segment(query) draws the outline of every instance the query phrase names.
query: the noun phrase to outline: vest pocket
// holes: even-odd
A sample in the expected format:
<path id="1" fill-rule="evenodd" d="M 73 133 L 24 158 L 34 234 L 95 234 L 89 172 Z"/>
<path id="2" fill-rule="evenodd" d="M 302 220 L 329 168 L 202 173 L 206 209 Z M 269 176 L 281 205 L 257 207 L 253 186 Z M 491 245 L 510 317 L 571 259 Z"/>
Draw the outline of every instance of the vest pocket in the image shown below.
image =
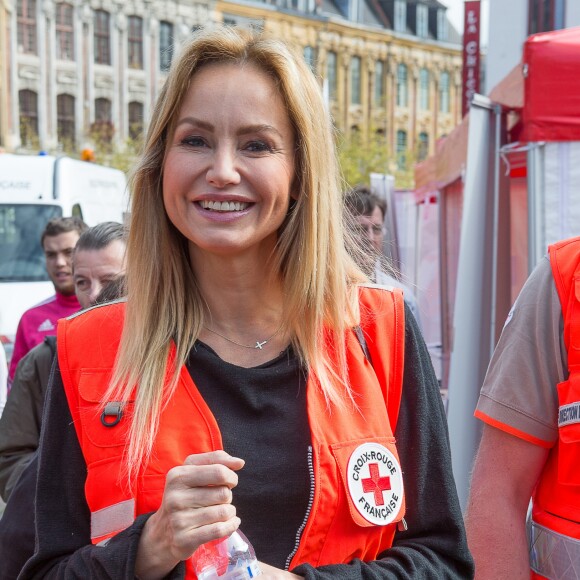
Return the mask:
<path id="1" fill-rule="evenodd" d="M 402 519 L 405 512 L 404 490 L 402 473 L 394 437 L 381 437 L 369 439 L 333 444 L 331 447 L 345 491 L 349 510 L 354 523 L 362 527 L 386 526 Z"/>
<path id="2" fill-rule="evenodd" d="M 572 373 L 569 379 L 557 385 L 559 403 L 558 420 L 559 443 L 558 456 L 558 479 L 562 484 L 573 485 L 578 485 L 577 468 L 577 461 L 580 456 L 580 377 Z"/>
<path id="3" fill-rule="evenodd" d="M 79 394 L 79 413 L 84 433 L 91 443 L 99 447 L 114 447 L 124 445 L 127 439 L 129 427 L 134 405 L 133 401 L 123 403 L 110 401 L 107 405 L 103 405 L 104 396 L 109 386 L 111 378 L 111 369 L 84 369 L 81 373 L 78 386 Z"/>
<path id="4" fill-rule="evenodd" d="M 405 510 L 404 492 L 401 471 L 394 436 L 357 439 L 340 442 L 319 448 L 318 489 L 310 519 L 301 542 L 302 548 L 295 563 L 307 561 L 316 566 L 350 562 L 355 559 L 370 561 L 392 545 L 396 523 L 403 518 Z M 305 544 L 311 549 L 304 549 Z"/>

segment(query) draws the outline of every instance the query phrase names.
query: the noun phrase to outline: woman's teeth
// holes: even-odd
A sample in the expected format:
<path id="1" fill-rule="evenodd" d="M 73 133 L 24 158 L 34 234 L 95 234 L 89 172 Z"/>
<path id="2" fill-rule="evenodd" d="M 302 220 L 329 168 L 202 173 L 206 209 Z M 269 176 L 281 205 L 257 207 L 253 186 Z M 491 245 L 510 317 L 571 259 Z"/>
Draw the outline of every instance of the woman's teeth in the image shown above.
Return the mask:
<path id="1" fill-rule="evenodd" d="M 225 212 L 240 211 L 246 209 L 249 205 L 249 203 L 243 202 L 229 202 L 211 201 L 205 200 L 200 202 L 202 208 L 209 210 Z"/>

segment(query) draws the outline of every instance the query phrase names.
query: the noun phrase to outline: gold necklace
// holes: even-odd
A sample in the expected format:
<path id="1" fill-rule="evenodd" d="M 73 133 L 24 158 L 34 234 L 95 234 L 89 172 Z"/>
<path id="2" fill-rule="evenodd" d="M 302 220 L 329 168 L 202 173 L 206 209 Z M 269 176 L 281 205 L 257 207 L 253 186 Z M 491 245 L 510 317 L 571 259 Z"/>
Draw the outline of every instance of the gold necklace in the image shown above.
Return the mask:
<path id="1" fill-rule="evenodd" d="M 231 343 L 244 348 L 251 349 L 258 349 L 262 350 L 265 345 L 274 337 L 279 333 L 282 328 L 281 324 L 276 331 L 269 337 L 263 341 L 257 340 L 255 345 L 247 345 L 243 344 L 231 339 L 205 325 L 204 326 L 205 329 Z"/>

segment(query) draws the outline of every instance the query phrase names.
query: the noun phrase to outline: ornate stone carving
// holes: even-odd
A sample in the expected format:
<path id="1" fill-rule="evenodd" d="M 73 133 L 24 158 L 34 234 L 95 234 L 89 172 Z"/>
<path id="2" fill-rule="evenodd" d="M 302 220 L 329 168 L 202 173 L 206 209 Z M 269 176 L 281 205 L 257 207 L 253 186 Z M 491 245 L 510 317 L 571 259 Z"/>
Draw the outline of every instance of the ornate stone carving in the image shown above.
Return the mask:
<path id="1" fill-rule="evenodd" d="M 40 79 L 40 68 L 37 66 L 28 66 L 24 65 L 19 67 L 18 71 L 18 75 L 20 79 L 24 79 L 30 81 L 35 81 Z"/>
<path id="2" fill-rule="evenodd" d="M 58 71 L 56 75 L 56 81 L 58 85 L 71 85 L 76 86 L 78 83 L 77 75 L 73 72 L 65 71 Z"/>
<path id="3" fill-rule="evenodd" d="M 97 89 L 108 90 L 112 91 L 114 87 L 114 82 L 112 76 L 107 76 L 98 74 L 100 75 L 95 75 L 94 86 Z"/>

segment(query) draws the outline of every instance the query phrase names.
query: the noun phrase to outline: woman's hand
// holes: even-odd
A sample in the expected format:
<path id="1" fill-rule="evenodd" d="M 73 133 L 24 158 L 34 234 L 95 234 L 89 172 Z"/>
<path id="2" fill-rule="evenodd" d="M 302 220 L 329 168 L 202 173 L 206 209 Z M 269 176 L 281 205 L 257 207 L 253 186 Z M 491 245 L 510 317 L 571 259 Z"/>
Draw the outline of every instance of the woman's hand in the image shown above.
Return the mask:
<path id="1" fill-rule="evenodd" d="M 231 504 L 232 494 L 231 489 L 237 485 L 238 477 L 235 471 L 243 468 L 244 460 L 230 456 L 224 450 L 188 456 L 183 465 L 172 468 L 167 474 L 162 502 L 158 511 L 151 516 L 145 525 L 139 544 L 136 565 L 136 574 L 141 580 L 165 577 L 180 561 L 188 559 L 200 545 L 212 540 L 229 536 L 239 527 L 240 521 L 236 514 L 235 507 Z"/>
<path id="2" fill-rule="evenodd" d="M 290 572 L 279 569 L 260 562 L 259 565 L 262 572 L 262 578 L 265 580 L 284 580 L 299 579 L 304 578 Z"/>

